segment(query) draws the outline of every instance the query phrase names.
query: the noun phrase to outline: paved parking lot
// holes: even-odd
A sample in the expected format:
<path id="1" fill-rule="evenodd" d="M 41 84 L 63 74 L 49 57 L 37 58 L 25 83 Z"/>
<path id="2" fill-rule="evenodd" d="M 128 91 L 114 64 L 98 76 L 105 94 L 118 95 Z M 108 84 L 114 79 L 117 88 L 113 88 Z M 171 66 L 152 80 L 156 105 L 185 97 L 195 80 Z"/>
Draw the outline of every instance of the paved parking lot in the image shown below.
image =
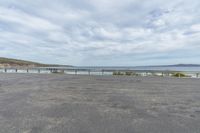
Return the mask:
<path id="1" fill-rule="evenodd" d="M 47 74 L 0 74 L 0 133 L 200 133 L 200 79 L 182 79 L 174 78 L 152 77 L 101 76 L 87 76 L 69 75 Z"/>

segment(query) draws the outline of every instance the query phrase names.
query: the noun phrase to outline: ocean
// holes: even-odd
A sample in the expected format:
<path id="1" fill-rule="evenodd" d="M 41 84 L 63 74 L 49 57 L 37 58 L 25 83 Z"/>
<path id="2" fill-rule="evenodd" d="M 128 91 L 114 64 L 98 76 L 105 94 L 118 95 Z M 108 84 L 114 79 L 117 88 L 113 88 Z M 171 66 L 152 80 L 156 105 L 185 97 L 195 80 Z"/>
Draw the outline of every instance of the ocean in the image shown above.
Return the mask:
<path id="1" fill-rule="evenodd" d="M 130 66 L 121 67 L 115 66 L 109 67 L 101 66 L 77 66 L 79 67 L 74 67 L 72 68 L 79 69 L 86 69 L 101 70 L 150 70 L 165 71 L 181 71 L 185 72 L 183 71 L 188 72 L 200 72 L 200 67 L 180 67 L 164 66 L 165 67 L 159 66 L 158 67 L 156 66 L 157 67 L 153 66 L 154 67 L 148 66 L 134 67 Z"/>

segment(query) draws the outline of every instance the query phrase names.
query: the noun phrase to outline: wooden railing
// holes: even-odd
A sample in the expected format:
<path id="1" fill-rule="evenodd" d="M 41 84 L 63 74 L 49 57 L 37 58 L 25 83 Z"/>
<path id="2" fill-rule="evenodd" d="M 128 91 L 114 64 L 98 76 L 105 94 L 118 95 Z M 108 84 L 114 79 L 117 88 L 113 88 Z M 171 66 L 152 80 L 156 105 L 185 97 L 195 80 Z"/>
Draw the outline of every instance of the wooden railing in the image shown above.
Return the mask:
<path id="1" fill-rule="evenodd" d="M 128 70 L 122 69 L 124 70 L 108 69 L 98 69 L 92 68 L 88 69 L 70 68 L 55 68 L 47 67 L 41 68 L 43 67 L 29 68 L 21 67 L 19 68 L 0 68 L 0 73 L 45 73 L 43 72 L 50 73 L 61 73 L 66 74 L 68 73 L 77 75 L 81 73 L 81 72 L 88 75 L 95 75 L 94 73 L 99 73 L 97 74 L 96 75 L 116 75 L 139 76 L 139 75 L 144 76 L 154 75 L 161 76 L 171 76 L 174 74 L 180 74 L 180 75 L 176 77 L 182 77 L 181 75 L 182 73 L 186 75 L 188 74 L 192 74 L 196 76 L 193 77 L 199 78 L 200 76 L 200 72 L 198 71 L 181 71 L 163 70 Z"/>

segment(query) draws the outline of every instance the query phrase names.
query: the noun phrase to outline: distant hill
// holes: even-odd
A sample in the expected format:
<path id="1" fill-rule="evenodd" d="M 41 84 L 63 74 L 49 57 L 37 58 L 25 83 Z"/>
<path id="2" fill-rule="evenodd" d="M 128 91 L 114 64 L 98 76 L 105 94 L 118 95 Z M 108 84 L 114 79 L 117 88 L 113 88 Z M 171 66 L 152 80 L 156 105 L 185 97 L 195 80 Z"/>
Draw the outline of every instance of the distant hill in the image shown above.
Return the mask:
<path id="1" fill-rule="evenodd" d="M 200 67 L 200 64 L 176 64 L 174 65 L 162 65 L 148 66 L 141 66 L 144 67 Z"/>
<path id="2" fill-rule="evenodd" d="M 36 62 L 28 61 L 23 60 L 15 59 L 0 57 L 0 67 L 69 67 L 69 65 L 60 65 L 48 64 L 44 64 Z"/>
<path id="3" fill-rule="evenodd" d="M 171 65 L 171 66 L 174 66 L 174 67 L 200 67 L 200 64 L 176 64 L 176 65 Z M 169 66 L 170 66 L 170 65 Z"/>

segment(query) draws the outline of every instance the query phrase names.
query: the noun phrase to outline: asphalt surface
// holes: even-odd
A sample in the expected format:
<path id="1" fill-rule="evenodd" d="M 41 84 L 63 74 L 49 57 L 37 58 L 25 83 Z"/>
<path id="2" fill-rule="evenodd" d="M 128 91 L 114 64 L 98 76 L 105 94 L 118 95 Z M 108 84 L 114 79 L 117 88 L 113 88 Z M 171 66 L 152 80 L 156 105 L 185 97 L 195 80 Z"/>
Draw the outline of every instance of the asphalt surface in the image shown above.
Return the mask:
<path id="1" fill-rule="evenodd" d="M 161 77 L 140 77 L 108 76 L 88 76 L 68 75 L 46 74 L 0 74 L 0 133 L 200 133 L 200 79 L 184 79 Z"/>

